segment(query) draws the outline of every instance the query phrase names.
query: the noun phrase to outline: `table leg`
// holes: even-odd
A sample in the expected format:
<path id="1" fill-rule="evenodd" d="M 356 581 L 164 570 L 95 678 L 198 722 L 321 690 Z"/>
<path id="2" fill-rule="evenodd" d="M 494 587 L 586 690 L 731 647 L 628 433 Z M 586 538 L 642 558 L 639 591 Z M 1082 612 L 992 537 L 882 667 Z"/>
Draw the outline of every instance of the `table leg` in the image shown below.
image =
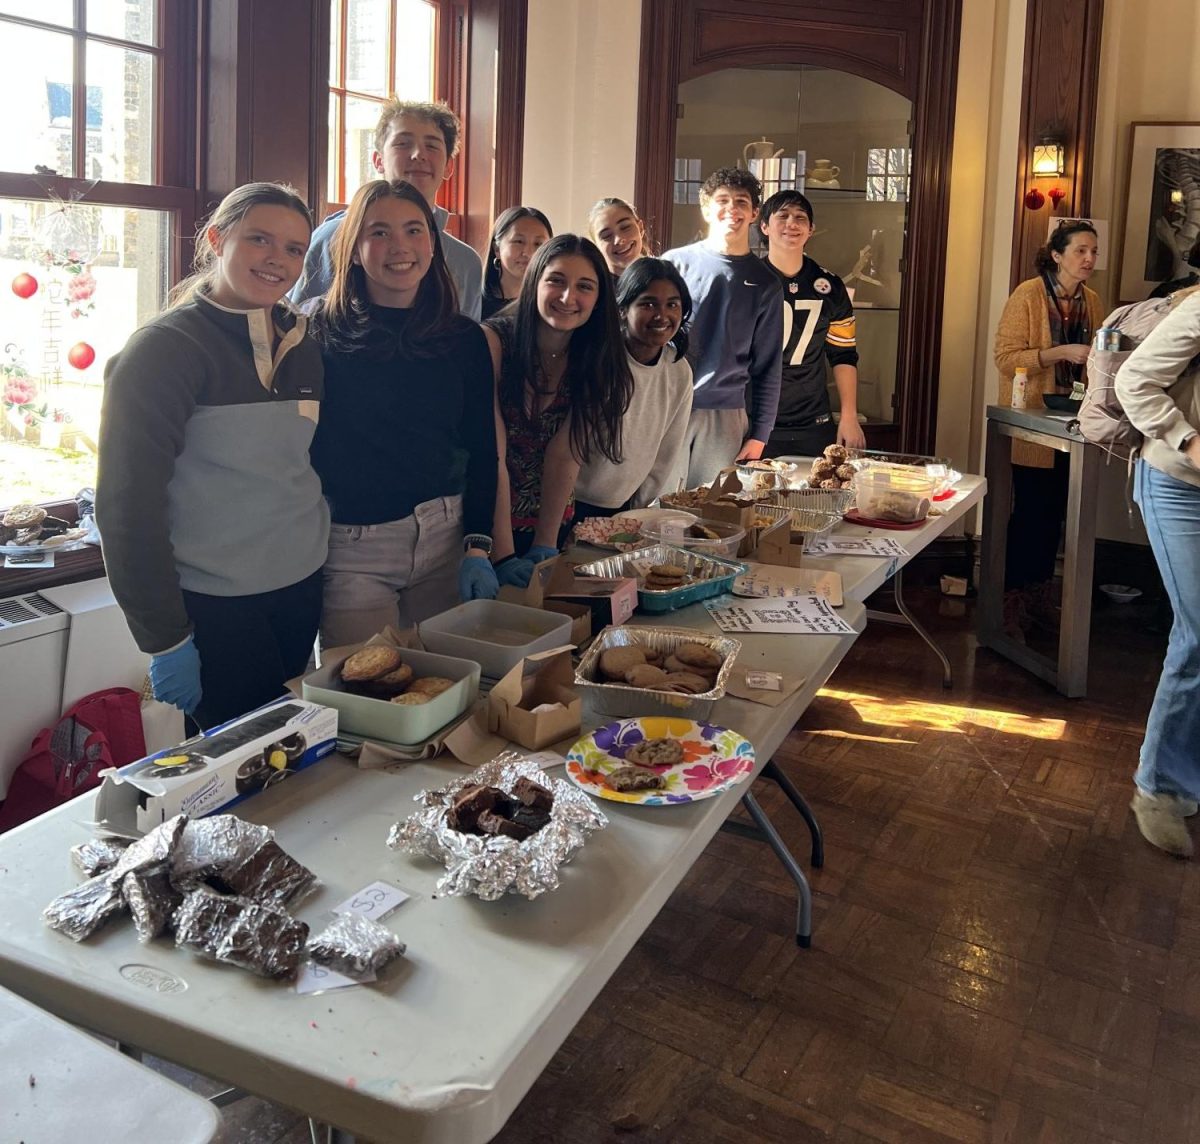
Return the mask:
<path id="1" fill-rule="evenodd" d="M 802 795 L 791 781 L 772 759 L 767 762 L 760 776 L 776 783 L 803 818 L 810 831 L 812 840 L 811 861 L 812 868 L 821 869 L 824 863 L 823 836 L 820 828 L 811 809 Z"/>
<path id="2" fill-rule="evenodd" d="M 811 945 L 812 919 L 812 905 L 811 890 L 803 871 L 752 793 L 746 793 L 741 800 L 743 805 L 789 875 L 797 886 L 799 898 L 796 933 L 797 945 L 808 949 Z"/>
<path id="3" fill-rule="evenodd" d="M 979 642 L 985 646 L 994 647 L 1003 634 L 1003 605 L 1008 524 L 1012 509 L 1012 439 L 1001 433 L 998 424 L 988 419 L 986 439 L 986 468 L 987 494 L 983 504 L 983 531 L 977 616 Z"/>
<path id="4" fill-rule="evenodd" d="M 1099 475 L 1099 450 L 1081 442 L 1071 442 L 1065 545 L 1062 612 L 1060 625 L 1056 687 L 1066 697 L 1084 697 L 1087 689 L 1095 532 L 1095 509 Z"/>
<path id="5" fill-rule="evenodd" d="M 907 624 L 922 639 L 938 658 L 943 667 L 943 688 L 953 687 L 953 675 L 951 665 L 947 656 L 931 635 L 915 617 L 908 608 L 903 598 L 903 569 L 898 569 L 891 578 L 893 594 L 899 615 L 871 609 L 867 612 L 869 621 L 897 624 Z"/>
<path id="6" fill-rule="evenodd" d="M 321 1123 L 309 1117 L 310 1141 L 314 1144 L 354 1144 L 354 1136 L 332 1125 Z"/>

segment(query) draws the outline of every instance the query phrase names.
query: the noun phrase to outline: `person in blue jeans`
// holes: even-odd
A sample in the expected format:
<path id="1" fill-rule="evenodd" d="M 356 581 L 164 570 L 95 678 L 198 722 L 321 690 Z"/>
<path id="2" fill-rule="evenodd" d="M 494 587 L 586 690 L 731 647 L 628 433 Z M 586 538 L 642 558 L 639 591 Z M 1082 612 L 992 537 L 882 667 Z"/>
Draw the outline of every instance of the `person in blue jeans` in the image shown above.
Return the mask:
<path id="1" fill-rule="evenodd" d="M 1135 475 L 1134 493 L 1175 616 L 1166 656 L 1148 720 L 1135 779 L 1136 790 L 1131 804 L 1141 833 L 1151 844 L 1180 857 L 1191 857 L 1194 847 L 1184 819 L 1196 812 L 1200 786 L 1200 466 L 1200 367 L 1194 361 L 1200 352 L 1200 287 L 1175 294 L 1173 310 L 1131 355 L 1116 376 L 1116 393 L 1129 419 L 1145 436 Z"/>

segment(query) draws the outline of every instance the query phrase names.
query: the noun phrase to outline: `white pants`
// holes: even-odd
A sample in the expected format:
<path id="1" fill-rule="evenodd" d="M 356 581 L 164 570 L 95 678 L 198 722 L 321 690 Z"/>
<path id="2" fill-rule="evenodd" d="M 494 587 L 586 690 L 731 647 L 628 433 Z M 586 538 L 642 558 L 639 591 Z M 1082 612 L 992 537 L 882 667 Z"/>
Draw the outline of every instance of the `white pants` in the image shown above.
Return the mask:
<path id="1" fill-rule="evenodd" d="M 390 624 L 404 629 L 458 604 L 457 570 L 463 555 L 462 505 L 460 496 L 432 500 L 419 505 L 409 517 L 376 525 L 331 525 L 328 559 L 324 567 L 323 609 L 320 630 L 323 649 L 362 642 Z"/>

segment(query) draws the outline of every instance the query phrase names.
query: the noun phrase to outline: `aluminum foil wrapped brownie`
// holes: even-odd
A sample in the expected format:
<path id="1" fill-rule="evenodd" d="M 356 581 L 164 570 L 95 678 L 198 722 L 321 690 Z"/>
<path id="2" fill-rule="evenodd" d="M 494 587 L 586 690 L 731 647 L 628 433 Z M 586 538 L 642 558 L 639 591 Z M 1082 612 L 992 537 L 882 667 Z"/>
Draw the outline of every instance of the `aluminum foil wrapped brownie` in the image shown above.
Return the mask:
<path id="1" fill-rule="evenodd" d="M 587 794 L 564 780 L 547 776 L 536 763 L 511 750 L 441 789 L 422 792 L 415 799 L 424 805 L 404 822 L 394 825 L 389 834 L 388 846 L 404 852 L 425 855 L 445 864 L 447 873 L 437 883 L 438 892 L 447 895 L 475 895 L 484 900 L 496 900 L 506 893 L 519 893 L 531 899 L 559 886 L 559 867 L 575 854 L 589 834 L 607 825 L 607 820 Z M 461 832 L 452 826 L 448 816 L 465 787 L 495 787 L 520 801 L 515 792 L 522 777 L 550 791 L 553 797 L 549 821 L 522 841 L 502 835 L 484 835 Z"/>
<path id="2" fill-rule="evenodd" d="M 165 932 L 172 916 L 182 901 L 182 895 L 171 883 L 169 861 L 164 861 L 154 866 L 126 874 L 121 883 L 121 888 L 133 918 L 139 941 L 146 943 Z"/>
<path id="3" fill-rule="evenodd" d="M 176 849 L 188 822 L 187 815 L 180 814 L 164 822 L 130 845 L 120 857 L 107 875 L 117 884 L 128 873 L 149 868 L 170 858 Z"/>
<path id="4" fill-rule="evenodd" d="M 51 928 L 78 942 L 90 936 L 110 919 L 126 907 L 119 884 L 107 874 L 101 874 L 77 886 L 53 900 L 43 911 L 43 920 Z"/>
<path id="5" fill-rule="evenodd" d="M 219 876 L 225 871 L 245 862 L 273 838 L 273 832 L 267 827 L 243 821 L 232 814 L 216 815 L 188 822 L 171 855 L 171 879 L 178 888 L 186 892 L 210 877 Z"/>
<path id="6" fill-rule="evenodd" d="M 256 850 L 239 861 L 218 871 L 215 878 L 236 894 L 256 901 L 283 907 L 296 904 L 316 887 L 318 881 L 314 873 L 288 854 L 274 840 L 269 840 Z"/>
<path id="7" fill-rule="evenodd" d="M 227 897 L 201 887 L 188 894 L 174 916 L 176 944 L 203 956 L 240 967 L 266 977 L 295 977 L 310 929 L 307 925 L 277 908 L 238 897 Z"/>
<path id="8" fill-rule="evenodd" d="M 309 939 L 306 951 L 312 960 L 342 973 L 358 977 L 370 972 L 376 973 L 394 959 L 404 954 L 407 946 L 386 927 L 370 919 L 353 913 L 340 914 L 323 932 Z"/>
<path id="9" fill-rule="evenodd" d="M 114 867 L 130 844 L 128 840 L 109 838 L 102 838 L 89 840 L 71 848 L 72 861 L 78 869 L 88 877 L 93 877 Z"/>

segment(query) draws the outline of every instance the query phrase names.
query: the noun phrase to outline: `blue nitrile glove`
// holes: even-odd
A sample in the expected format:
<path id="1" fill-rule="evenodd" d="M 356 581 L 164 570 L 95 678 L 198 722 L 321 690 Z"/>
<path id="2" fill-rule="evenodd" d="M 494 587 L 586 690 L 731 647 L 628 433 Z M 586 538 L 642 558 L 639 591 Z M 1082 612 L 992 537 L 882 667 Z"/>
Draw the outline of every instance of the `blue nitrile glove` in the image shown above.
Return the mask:
<path id="1" fill-rule="evenodd" d="M 514 556 L 510 556 L 493 565 L 499 584 L 522 588 L 527 588 L 532 577 L 534 566 L 530 560 Z"/>
<path id="2" fill-rule="evenodd" d="M 190 635 L 185 643 L 170 651 L 154 655 L 151 660 L 149 674 L 154 696 L 157 700 L 171 704 L 187 714 L 193 712 L 201 700 L 200 656 Z"/>
<path id="3" fill-rule="evenodd" d="M 499 589 L 499 581 L 490 561 L 485 556 L 466 556 L 459 565 L 458 578 L 460 599 L 465 602 L 476 599 L 495 599 Z"/>
<path id="4" fill-rule="evenodd" d="M 552 558 L 556 557 L 560 554 L 558 549 L 539 545 L 534 545 L 527 551 L 526 558 L 531 564 L 535 565 Z"/>

